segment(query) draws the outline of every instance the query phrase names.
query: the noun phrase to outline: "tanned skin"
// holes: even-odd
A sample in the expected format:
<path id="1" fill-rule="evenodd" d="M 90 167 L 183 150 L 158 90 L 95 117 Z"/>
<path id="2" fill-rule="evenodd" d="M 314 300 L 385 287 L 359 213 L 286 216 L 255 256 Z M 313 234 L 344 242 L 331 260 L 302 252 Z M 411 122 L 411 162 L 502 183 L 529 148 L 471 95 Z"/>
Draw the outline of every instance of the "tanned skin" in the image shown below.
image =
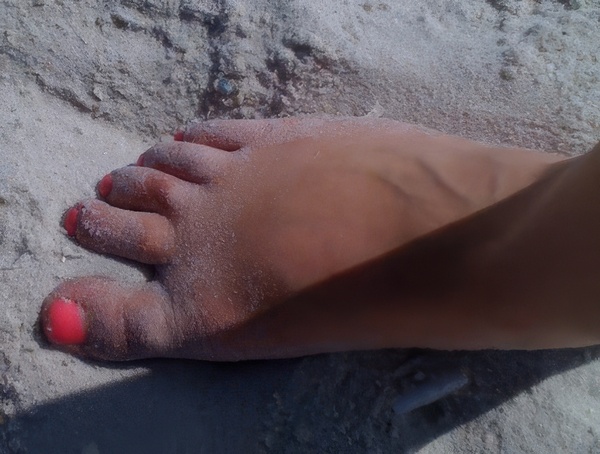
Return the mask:
<path id="1" fill-rule="evenodd" d="M 138 165 L 117 169 L 99 183 L 100 199 L 83 201 L 66 214 L 66 229 L 83 247 L 156 266 L 154 281 L 132 285 L 100 277 L 77 278 L 63 283 L 48 296 L 42 308 L 42 325 L 49 339 L 64 350 L 90 358 L 120 360 L 155 357 L 231 360 L 292 357 L 325 352 L 393 347 L 428 347 L 440 349 L 520 348 L 530 349 L 580 346 L 600 343 L 600 278 L 600 147 L 581 157 L 569 159 L 550 153 L 488 145 L 389 120 L 366 118 L 333 119 L 233 120 L 197 123 L 176 136 L 178 141 L 158 144 L 141 155 Z M 81 318 L 81 326 L 73 329 L 65 313 Z"/>

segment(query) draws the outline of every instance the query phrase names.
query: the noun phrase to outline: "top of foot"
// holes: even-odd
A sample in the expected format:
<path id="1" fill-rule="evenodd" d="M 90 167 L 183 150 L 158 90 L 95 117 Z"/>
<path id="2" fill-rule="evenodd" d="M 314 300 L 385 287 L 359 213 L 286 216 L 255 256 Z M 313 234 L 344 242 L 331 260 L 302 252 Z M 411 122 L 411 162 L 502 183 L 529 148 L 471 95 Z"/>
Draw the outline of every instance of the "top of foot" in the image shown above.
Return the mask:
<path id="1" fill-rule="evenodd" d="M 65 229 L 80 245 L 98 252 L 112 254 L 156 266 L 156 281 L 132 286 L 102 278 L 80 278 L 63 283 L 44 301 L 42 321 L 49 340 L 70 352 L 94 358 L 118 360 L 160 356 L 226 360 L 279 357 L 363 346 L 360 342 L 343 344 L 311 332 L 310 327 L 269 330 L 268 322 L 259 334 L 253 326 L 272 311 L 283 311 L 288 298 L 335 275 L 402 246 L 412 240 L 465 217 L 512 194 L 539 178 L 556 158 L 549 155 L 517 149 L 496 148 L 387 120 L 359 119 L 288 119 L 257 121 L 219 121 L 196 124 L 176 135 L 177 141 L 158 144 L 141 155 L 137 165 L 118 169 L 102 179 L 98 187 L 100 199 L 83 201 L 66 214 Z"/>

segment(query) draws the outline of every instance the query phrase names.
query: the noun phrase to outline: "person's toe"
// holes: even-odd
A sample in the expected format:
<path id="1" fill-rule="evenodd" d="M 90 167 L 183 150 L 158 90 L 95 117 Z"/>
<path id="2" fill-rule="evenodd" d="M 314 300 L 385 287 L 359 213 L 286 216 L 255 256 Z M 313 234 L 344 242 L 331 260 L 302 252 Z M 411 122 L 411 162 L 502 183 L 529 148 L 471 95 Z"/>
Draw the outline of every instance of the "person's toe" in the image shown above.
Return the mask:
<path id="1" fill-rule="evenodd" d="M 200 184 L 208 183 L 217 179 L 222 175 L 223 171 L 235 158 L 235 154 L 225 153 L 222 149 L 218 149 L 208 146 L 185 142 L 170 142 L 157 144 L 142 154 L 138 160 L 138 165 L 164 172 L 185 181 Z"/>
<path id="2" fill-rule="evenodd" d="M 177 138 L 187 142 L 205 145 L 229 151 L 234 151 L 249 146 L 257 146 L 272 145 L 286 142 L 300 136 L 310 135 L 310 128 L 317 121 L 322 122 L 322 120 L 316 120 L 293 118 L 284 119 L 250 120 L 217 120 L 196 122 L 187 127 Z M 317 132 L 313 129 L 313 134 Z"/>
<path id="3" fill-rule="evenodd" d="M 229 151 L 233 151 L 248 147 L 270 146 L 286 143 L 305 138 L 325 135 L 332 136 L 338 135 L 343 136 L 351 133 L 366 122 L 373 121 L 365 117 L 327 117 L 323 118 L 301 117 L 255 120 L 222 120 L 200 121 L 191 124 L 182 131 L 178 131 L 174 138 L 178 141 L 189 142 L 213 147 Z M 377 119 L 378 123 L 373 122 L 372 128 L 381 123 L 389 126 L 389 121 Z"/>
<path id="4" fill-rule="evenodd" d="M 42 329 L 49 342 L 68 352 L 95 359 L 120 360 L 170 356 L 180 342 L 181 331 L 169 297 L 159 284 L 126 285 L 106 278 L 83 278 L 64 282 L 44 300 L 40 317 Z"/>
<path id="5" fill-rule="evenodd" d="M 70 209 L 65 216 L 64 225 L 68 234 L 76 239 L 82 246 L 97 252 L 115 255 L 149 264 L 166 264 L 172 256 L 175 246 L 174 228 L 166 218 L 156 213 L 137 212 L 120 209 L 98 200 L 89 200 Z"/>
<path id="6" fill-rule="evenodd" d="M 186 208 L 184 201 L 188 199 L 187 195 L 191 189 L 189 184 L 174 176 L 152 168 L 136 166 L 128 166 L 114 171 L 102 178 L 97 187 L 98 193 L 106 202 L 116 207 L 128 210 L 153 212 L 165 215 L 169 215 L 178 210 Z"/>

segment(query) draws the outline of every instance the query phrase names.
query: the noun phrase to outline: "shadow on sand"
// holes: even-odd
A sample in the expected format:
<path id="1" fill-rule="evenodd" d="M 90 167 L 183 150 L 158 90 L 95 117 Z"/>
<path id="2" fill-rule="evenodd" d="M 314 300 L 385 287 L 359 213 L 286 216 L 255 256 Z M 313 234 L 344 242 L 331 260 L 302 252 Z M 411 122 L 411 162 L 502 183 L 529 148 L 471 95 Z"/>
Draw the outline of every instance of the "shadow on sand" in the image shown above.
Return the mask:
<path id="1" fill-rule="evenodd" d="M 148 375 L 46 403 L 19 415 L 2 426 L 2 452 L 57 453 L 139 453 L 371 452 L 377 448 L 383 452 L 410 452 L 446 432 L 486 412 L 548 377 L 600 357 L 599 348 L 529 352 L 437 352 L 418 350 L 396 350 L 324 355 L 295 360 L 250 362 L 233 364 L 159 360 L 141 362 L 151 370 Z M 458 369 L 470 376 L 470 383 L 463 391 L 401 416 L 394 416 L 390 403 L 409 386 L 418 387 L 414 379 L 423 380 L 434 370 Z"/>

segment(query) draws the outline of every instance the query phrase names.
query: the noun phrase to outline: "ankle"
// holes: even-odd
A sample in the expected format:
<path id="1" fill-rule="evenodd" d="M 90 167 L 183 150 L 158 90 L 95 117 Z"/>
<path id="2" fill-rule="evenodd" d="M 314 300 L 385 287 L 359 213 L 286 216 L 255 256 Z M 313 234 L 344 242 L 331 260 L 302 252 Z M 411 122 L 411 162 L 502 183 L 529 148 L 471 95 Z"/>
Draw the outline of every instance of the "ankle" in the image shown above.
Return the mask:
<path id="1" fill-rule="evenodd" d="M 600 176 L 600 147 L 596 147 L 593 152 L 557 165 L 535 184 L 493 208 L 487 213 L 488 223 L 494 233 L 480 251 L 480 259 L 488 264 L 483 268 L 488 293 L 500 313 L 499 319 L 514 330 L 521 348 L 536 348 L 575 347 L 600 343 L 600 284 L 597 277 L 600 272 L 600 192 L 597 187 Z"/>

